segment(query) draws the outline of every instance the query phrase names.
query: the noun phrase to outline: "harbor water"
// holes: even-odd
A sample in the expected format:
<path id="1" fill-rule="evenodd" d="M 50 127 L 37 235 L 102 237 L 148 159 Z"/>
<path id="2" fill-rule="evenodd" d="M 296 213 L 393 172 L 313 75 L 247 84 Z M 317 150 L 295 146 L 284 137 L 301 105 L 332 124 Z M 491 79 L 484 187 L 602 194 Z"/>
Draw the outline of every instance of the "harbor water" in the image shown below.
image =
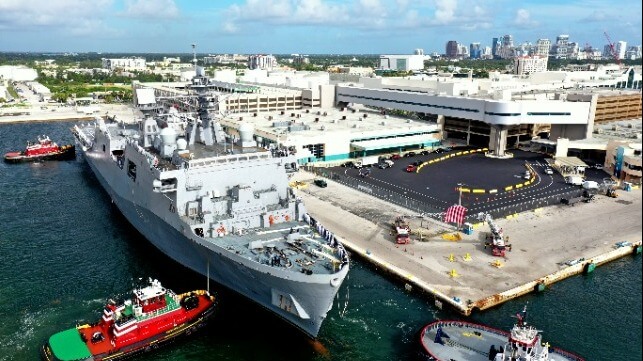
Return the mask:
<path id="1" fill-rule="evenodd" d="M 0 163 L 0 361 L 31 361 L 39 359 L 38 348 L 51 334 L 76 325 L 97 320 L 106 300 L 127 294 L 139 279 L 157 278 L 167 287 L 179 292 L 206 288 L 206 280 L 158 252 L 122 216 L 102 189 L 84 161 L 80 157 L 73 161 L 15 164 Z M 461 319 L 458 315 L 447 310 L 438 310 L 429 298 L 405 290 L 404 286 L 379 274 L 375 269 L 359 260 L 353 260 L 351 270 L 322 328 L 317 342 L 312 342 L 274 316 L 247 300 L 212 283 L 210 287 L 219 297 L 219 309 L 206 328 L 198 333 L 152 353 L 140 356 L 136 360 L 249 360 L 258 361 L 281 360 L 421 360 L 418 351 L 418 332 L 423 325 L 436 319 Z M 529 295 L 471 317 L 473 321 L 508 330 L 514 321 L 511 317 L 528 304 L 530 322 L 543 332 L 544 340 L 555 346 L 580 354 L 588 360 L 642 360 L 642 267 L 641 256 L 629 256 L 598 268 L 590 275 L 572 277 L 538 294 Z M 27 142 L 44 133 L 60 144 L 72 143 L 71 122 L 56 123 L 0 124 L 0 149 L 3 153 L 24 148 Z"/>

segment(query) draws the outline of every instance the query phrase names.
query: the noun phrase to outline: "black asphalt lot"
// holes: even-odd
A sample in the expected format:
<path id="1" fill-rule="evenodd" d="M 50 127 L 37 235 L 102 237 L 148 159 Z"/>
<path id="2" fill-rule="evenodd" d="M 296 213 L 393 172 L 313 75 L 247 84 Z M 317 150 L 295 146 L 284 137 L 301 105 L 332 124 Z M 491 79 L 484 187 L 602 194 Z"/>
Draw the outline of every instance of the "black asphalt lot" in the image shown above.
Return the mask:
<path id="1" fill-rule="evenodd" d="M 416 161 L 423 162 L 441 157 L 446 154 L 430 154 L 398 159 L 392 168 L 382 169 L 375 167 L 370 168 L 370 174 L 365 177 L 360 176 L 360 170 L 350 168 L 334 167 L 333 171 L 357 178 L 366 183 L 388 189 L 394 192 L 425 203 L 439 209 L 445 209 L 451 205 L 458 203 L 459 193 L 457 189 L 460 182 L 464 187 L 472 189 L 497 190 L 497 194 L 462 193 L 462 205 L 468 208 L 468 214 L 490 211 L 502 207 L 528 203 L 537 204 L 539 199 L 558 197 L 573 190 L 580 190 L 580 187 L 566 184 L 561 174 L 546 175 L 544 171 L 546 164 L 545 155 L 517 150 L 511 150 L 515 157 L 508 159 L 497 159 L 486 157 L 481 153 L 455 157 L 423 167 L 418 173 L 407 173 L 406 167 Z M 523 177 L 528 162 L 536 172 L 534 183 L 510 192 L 505 191 L 505 187 L 520 184 L 526 181 Z M 586 173 L 587 179 L 600 181 L 608 175 L 602 170 L 588 169 Z"/>

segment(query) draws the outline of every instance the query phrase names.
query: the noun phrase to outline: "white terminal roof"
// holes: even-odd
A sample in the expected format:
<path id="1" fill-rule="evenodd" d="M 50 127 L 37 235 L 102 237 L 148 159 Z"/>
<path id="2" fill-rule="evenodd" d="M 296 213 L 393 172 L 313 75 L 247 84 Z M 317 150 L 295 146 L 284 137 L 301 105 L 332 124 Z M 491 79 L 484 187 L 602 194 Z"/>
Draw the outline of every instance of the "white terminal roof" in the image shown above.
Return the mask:
<path id="1" fill-rule="evenodd" d="M 417 133 L 432 133 L 439 130 L 437 124 L 408 120 L 410 119 L 382 114 L 378 111 L 364 108 L 354 112 L 351 108 L 343 110 L 336 108 L 308 108 L 295 110 L 277 111 L 254 113 L 236 113 L 229 115 L 222 120 L 222 124 L 237 129 L 243 123 L 248 123 L 254 126 L 256 135 L 264 136 L 280 137 L 280 141 L 288 145 L 288 139 L 293 139 L 339 136 L 355 141 L 353 145 L 366 147 L 371 146 L 383 147 L 377 143 L 387 142 L 386 139 L 369 140 L 359 141 L 363 139 L 392 137 L 388 141 L 393 146 L 400 145 L 400 136 L 407 136 L 409 144 L 416 144 L 422 139 L 432 138 L 429 134 L 423 136 Z"/>

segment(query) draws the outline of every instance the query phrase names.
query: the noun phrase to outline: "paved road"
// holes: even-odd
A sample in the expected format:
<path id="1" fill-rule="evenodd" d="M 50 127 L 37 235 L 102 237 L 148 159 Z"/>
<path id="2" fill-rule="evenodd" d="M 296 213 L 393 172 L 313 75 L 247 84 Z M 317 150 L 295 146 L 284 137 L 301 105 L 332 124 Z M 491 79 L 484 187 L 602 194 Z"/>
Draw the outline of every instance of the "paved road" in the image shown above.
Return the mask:
<path id="1" fill-rule="evenodd" d="M 470 189 L 499 190 L 496 194 L 483 194 L 463 193 L 461 201 L 470 214 L 520 207 L 532 209 L 548 204 L 558 203 L 563 196 L 573 192 L 581 193 L 579 187 L 566 184 L 561 174 L 548 175 L 544 173 L 547 162 L 544 155 L 512 149 L 514 157 L 510 159 L 499 159 L 489 158 L 480 153 L 456 157 L 424 167 L 417 173 L 406 173 L 406 166 L 414 162 L 423 162 L 444 156 L 444 154 L 419 155 L 412 157 L 396 160 L 393 167 L 387 169 L 371 168 L 370 176 L 362 177 L 359 170 L 351 168 L 333 167 L 330 171 L 358 180 L 364 184 L 384 188 L 393 193 L 426 203 L 434 209 L 444 209 L 458 202 L 459 194 L 457 190 L 459 182 Z M 523 183 L 527 163 L 536 171 L 533 183 L 518 190 L 506 192 L 505 187 Z M 601 170 L 588 169 L 586 179 L 600 181 L 608 175 Z"/>

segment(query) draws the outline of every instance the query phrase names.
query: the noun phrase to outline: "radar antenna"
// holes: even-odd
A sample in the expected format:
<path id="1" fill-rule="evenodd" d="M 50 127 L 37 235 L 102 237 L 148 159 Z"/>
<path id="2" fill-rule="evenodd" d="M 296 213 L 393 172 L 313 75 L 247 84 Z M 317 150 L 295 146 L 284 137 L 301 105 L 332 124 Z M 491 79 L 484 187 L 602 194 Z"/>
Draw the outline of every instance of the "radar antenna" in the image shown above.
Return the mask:
<path id="1" fill-rule="evenodd" d="M 192 44 L 191 45 L 193 52 L 193 61 L 195 69 L 196 70 L 197 63 L 196 52 L 195 47 L 196 49 L 196 44 L 194 43 Z"/>

